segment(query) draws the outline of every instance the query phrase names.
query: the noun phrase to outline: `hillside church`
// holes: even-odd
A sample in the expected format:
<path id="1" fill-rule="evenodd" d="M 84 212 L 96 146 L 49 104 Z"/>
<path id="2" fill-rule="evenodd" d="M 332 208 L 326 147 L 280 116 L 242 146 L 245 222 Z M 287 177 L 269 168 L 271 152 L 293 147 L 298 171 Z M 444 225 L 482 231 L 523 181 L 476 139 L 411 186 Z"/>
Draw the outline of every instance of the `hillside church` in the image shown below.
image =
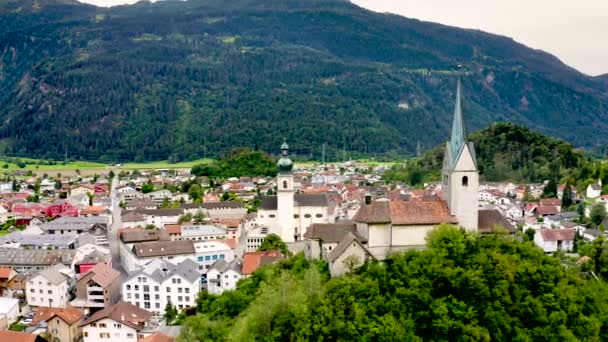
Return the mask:
<path id="1" fill-rule="evenodd" d="M 346 248 L 339 243 L 342 238 L 356 248 L 357 244 L 352 244 L 354 238 L 368 256 L 382 260 L 389 252 L 424 247 L 427 233 L 441 223 L 456 224 L 473 231 L 477 231 L 480 220 L 478 209 L 478 198 L 479 176 L 473 143 L 466 141 L 467 134 L 464 116 L 461 85 L 459 80 L 457 87 L 455 106 L 450 140 L 446 144 L 442 173 L 442 198 L 419 200 L 377 201 L 363 204 L 351 222 L 334 224 L 335 218 L 330 215 L 326 199 L 321 195 L 295 194 L 292 171 L 293 164 L 288 155 L 289 147 L 285 142 L 281 148 L 281 157 L 278 162 L 279 172 L 277 179 L 277 196 L 263 198 L 257 219 L 258 223 L 269 228 L 269 232 L 278 234 L 285 242 L 292 243 L 304 238 L 309 242 L 309 252 L 320 257 L 326 257 Z"/>

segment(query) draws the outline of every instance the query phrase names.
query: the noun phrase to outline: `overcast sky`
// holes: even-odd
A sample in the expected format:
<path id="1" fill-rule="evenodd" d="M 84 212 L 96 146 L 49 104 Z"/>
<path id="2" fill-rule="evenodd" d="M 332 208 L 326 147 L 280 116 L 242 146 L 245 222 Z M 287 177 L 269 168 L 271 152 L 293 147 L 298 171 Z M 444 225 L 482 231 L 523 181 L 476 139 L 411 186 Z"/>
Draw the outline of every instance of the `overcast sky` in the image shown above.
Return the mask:
<path id="1" fill-rule="evenodd" d="M 531 47 L 545 50 L 555 55 L 568 64 L 589 75 L 608 73 L 608 0 L 459 0 L 351 0 L 358 5 L 379 12 L 390 12 L 409 17 L 461 27 L 479 29 L 489 32 L 508 36 Z M 80 0 L 102 6 L 109 6 L 137 2 L 134 0 Z"/>

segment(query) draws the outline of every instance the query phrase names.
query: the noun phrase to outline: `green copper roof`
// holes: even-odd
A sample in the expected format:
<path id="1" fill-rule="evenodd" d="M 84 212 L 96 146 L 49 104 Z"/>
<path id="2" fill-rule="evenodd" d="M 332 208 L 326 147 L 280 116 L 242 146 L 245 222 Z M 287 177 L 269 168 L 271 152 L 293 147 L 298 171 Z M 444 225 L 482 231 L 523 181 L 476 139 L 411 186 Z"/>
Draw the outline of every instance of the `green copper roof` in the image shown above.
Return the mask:
<path id="1" fill-rule="evenodd" d="M 293 167 L 293 163 L 292 160 L 288 157 L 289 149 L 289 147 L 285 139 L 281 147 L 281 156 L 277 164 L 281 173 L 290 173 Z"/>
<path id="2" fill-rule="evenodd" d="M 452 166 L 455 164 L 463 148 L 466 143 L 467 132 L 463 114 L 462 101 L 461 83 L 459 78 L 457 86 L 456 99 L 453 122 L 451 135 L 451 139 L 449 144 L 450 150 L 450 154 Z"/>

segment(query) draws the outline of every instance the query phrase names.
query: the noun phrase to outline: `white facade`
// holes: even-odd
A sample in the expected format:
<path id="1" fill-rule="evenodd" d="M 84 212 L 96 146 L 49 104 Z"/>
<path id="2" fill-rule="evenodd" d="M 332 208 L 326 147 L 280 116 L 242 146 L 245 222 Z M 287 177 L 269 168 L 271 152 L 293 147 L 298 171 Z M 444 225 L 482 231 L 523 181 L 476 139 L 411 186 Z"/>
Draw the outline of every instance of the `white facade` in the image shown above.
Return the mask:
<path id="1" fill-rule="evenodd" d="M 168 266 L 159 261 L 155 261 L 146 266 L 141 272 L 135 274 L 122 284 L 122 292 L 123 300 L 141 308 L 153 312 L 158 315 L 162 315 L 168 302 L 172 303 L 177 309 L 195 306 L 197 296 L 201 286 L 201 279 L 197 272 L 196 276 L 190 276 L 183 274 L 179 271 L 180 266 L 171 264 Z"/>
<path id="2" fill-rule="evenodd" d="M 163 200 L 165 199 L 172 200 L 173 196 L 170 190 L 159 190 L 157 191 L 151 192 L 147 194 L 144 194 L 143 196 L 151 199 L 158 205 L 162 204 Z"/>
<path id="3" fill-rule="evenodd" d="M 39 273 L 26 281 L 26 299 L 29 306 L 42 306 L 58 308 L 65 308 L 68 304 L 69 300 L 68 291 L 69 286 L 68 281 L 68 277 L 62 274 L 56 274 L 54 278 L 61 278 L 62 282 L 57 279 L 49 279 L 49 277 L 45 277 L 45 271 L 58 272 L 58 267 L 53 267 Z"/>
<path id="4" fill-rule="evenodd" d="M 235 256 L 234 250 L 226 243 L 220 240 L 209 240 L 207 241 L 196 241 L 194 245 L 196 252 L 196 257 L 195 261 L 198 265 L 199 272 L 206 273 L 207 271 L 214 262 L 218 260 L 224 260 L 227 262 L 234 260 Z"/>
<path id="5" fill-rule="evenodd" d="M 539 247 L 546 253 L 553 253 L 559 251 L 557 250 L 562 250 L 567 252 L 571 252 L 573 248 L 574 244 L 573 239 L 567 239 L 563 240 L 555 239 L 544 239 L 543 237 L 542 230 L 537 230 L 535 234 L 534 239 L 535 244 Z"/>
<path id="6" fill-rule="evenodd" d="M 278 229 L 275 233 L 280 236 L 283 241 L 288 243 L 296 241 L 294 236 L 296 229 L 294 226 L 294 200 L 293 175 L 290 173 L 280 173 L 277 177 L 277 220 L 276 229 Z"/>
<path id="7" fill-rule="evenodd" d="M 82 326 L 83 338 L 83 342 L 98 342 L 119 341 L 138 341 L 139 339 L 138 332 L 134 329 L 109 318 L 105 318 L 92 323 Z"/>
<path id="8" fill-rule="evenodd" d="M 0 297 L 0 320 L 5 319 L 8 326 L 15 322 L 20 314 L 19 305 L 19 299 L 13 298 Z"/>
<path id="9" fill-rule="evenodd" d="M 218 266 L 219 262 L 214 265 L 207 273 L 207 290 L 209 294 L 219 295 L 226 291 L 230 291 L 235 290 L 238 281 L 244 277 L 241 272 L 242 268 L 242 264 L 239 259 L 229 263 L 221 263 L 223 264 Z"/>
<path id="10" fill-rule="evenodd" d="M 598 182 L 593 184 L 588 185 L 587 189 L 586 190 L 586 197 L 589 198 L 593 199 L 598 197 L 601 196 L 602 190 L 602 181 L 598 179 Z"/>

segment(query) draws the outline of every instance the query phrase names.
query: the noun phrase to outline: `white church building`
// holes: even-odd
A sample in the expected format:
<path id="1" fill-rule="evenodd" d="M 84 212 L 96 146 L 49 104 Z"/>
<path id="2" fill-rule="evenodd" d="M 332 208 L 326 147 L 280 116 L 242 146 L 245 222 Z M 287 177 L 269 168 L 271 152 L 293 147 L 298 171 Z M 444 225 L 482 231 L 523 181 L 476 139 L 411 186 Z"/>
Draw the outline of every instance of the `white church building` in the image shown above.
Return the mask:
<path id="1" fill-rule="evenodd" d="M 288 243 L 302 240 L 307 228 L 316 223 L 335 223 L 335 211 L 331 208 L 326 194 L 308 194 L 296 193 L 294 189 L 294 178 L 292 173 L 293 163 L 289 157 L 289 146 L 285 141 L 281 147 L 281 157 L 278 162 L 279 172 L 277 176 L 277 195 L 262 197 L 255 222 L 260 227 L 264 227 L 268 234 L 274 233 L 280 236 L 282 240 Z"/>
<path id="2" fill-rule="evenodd" d="M 378 201 L 363 205 L 354 218 L 358 235 L 367 241 L 367 249 L 375 258 L 380 260 L 385 259 L 388 252 L 417 248 L 424 248 L 426 244 L 425 238 L 429 232 L 437 226 L 444 223 L 459 225 L 471 231 L 478 231 L 480 222 L 483 222 L 484 228 L 491 230 L 498 216 L 483 212 L 481 218 L 478 209 L 478 198 L 479 178 L 474 147 L 472 143 L 467 141 L 462 102 L 461 85 L 458 81 L 456 100 L 451 137 L 446 146 L 442 174 L 443 199 L 437 199 L 425 201 Z"/>

